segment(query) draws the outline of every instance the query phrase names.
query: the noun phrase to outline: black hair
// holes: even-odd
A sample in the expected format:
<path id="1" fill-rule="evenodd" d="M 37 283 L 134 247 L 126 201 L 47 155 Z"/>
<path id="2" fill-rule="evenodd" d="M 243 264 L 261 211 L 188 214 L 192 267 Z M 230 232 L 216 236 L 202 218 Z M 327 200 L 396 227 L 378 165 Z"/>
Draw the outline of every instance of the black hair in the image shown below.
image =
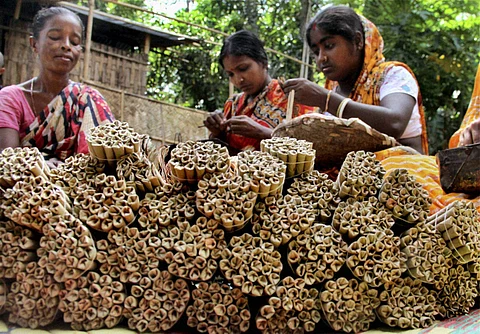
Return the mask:
<path id="1" fill-rule="evenodd" d="M 223 61 L 226 56 L 246 56 L 254 60 L 258 63 L 268 66 L 268 58 L 266 52 L 264 48 L 264 44 L 254 33 L 245 30 L 241 30 L 231 35 L 225 39 L 219 57 L 219 63 L 223 68 Z"/>
<path id="2" fill-rule="evenodd" d="M 311 46 L 310 32 L 314 27 L 332 35 L 338 35 L 343 37 L 350 42 L 354 42 L 356 33 L 360 31 L 364 39 L 364 31 L 362 22 L 359 16 L 354 10 L 347 6 L 341 5 L 337 6 L 330 6 L 320 11 L 307 25 L 306 34 L 308 45 Z"/>
<path id="3" fill-rule="evenodd" d="M 34 17 L 32 27 L 32 35 L 35 39 L 39 38 L 40 33 L 50 19 L 57 16 L 64 15 L 71 15 L 77 19 L 82 29 L 82 37 L 84 36 L 85 30 L 84 24 L 78 15 L 70 10 L 62 7 L 51 7 L 47 8 L 44 8 L 38 11 Z"/>

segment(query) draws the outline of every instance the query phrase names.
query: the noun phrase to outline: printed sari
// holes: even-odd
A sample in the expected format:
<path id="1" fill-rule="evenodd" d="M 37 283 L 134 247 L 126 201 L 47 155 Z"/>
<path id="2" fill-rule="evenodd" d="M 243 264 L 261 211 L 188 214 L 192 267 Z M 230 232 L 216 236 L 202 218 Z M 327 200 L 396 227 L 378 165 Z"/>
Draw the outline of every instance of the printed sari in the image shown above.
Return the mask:
<path id="1" fill-rule="evenodd" d="M 377 152 L 377 157 L 387 171 L 398 168 L 404 168 L 419 181 L 429 193 L 433 201 L 429 212 L 433 214 L 454 201 L 464 199 L 472 201 L 480 213 L 480 196 L 471 195 L 460 193 L 445 193 L 441 186 L 438 166 L 435 156 L 413 155 L 405 156 L 406 152 L 399 147 Z M 475 120 L 480 118 L 480 63 L 477 70 L 474 88 L 469 106 L 459 130 L 452 135 L 449 144 L 449 148 L 454 148 L 459 146 L 459 141 L 462 131 Z"/>
<path id="2" fill-rule="evenodd" d="M 364 29 L 365 43 L 364 52 L 365 52 L 363 69 L 358 77 L 353 89 L 349 96 L 353 101 L 373 105 L 380 105 L 380 87 L 384 81 L 385 75 L 392 66 L 401 66 L 408 70 L 415 79 L 415 76 L 411 69 L 404 63 L 393 61 L 386 62 L 383 53 L 384 44 L 383 39 L 377 27 L 372 22 L 360 15 Z M 428 145 L 425 118 L 423 108 L 421 95 L 419 90 L 417 100 L 422 128 L 422 147 L 424 152 L 428 152 Z M 325 87 L 332 90 L 338 86 L 338 82 L 327 80 Z"/>
<path id="3" fill-rule="evenodd" d="M 21 146 L 30 146 L 37 147 L 46 157 L 46 159 L 53 157 L 63 160 L 72 155 L 78 153 L 88 153 L 88 148 L 86 137 L 90 129 L 105 123 L 109 123 L 114 121 L 114 117 L 108 105 L 100 93 L 96 90 L 84 84 L 74 82 L 65 87 L 38 115 L 30 125 L 26 131 L 25 136 L 21 141 Z"/>
<path id="4" fill-rule="evenodd" d="M 283 91 L 278 81 L 274 79 L 248 104 L 247 97 L 244 93 L 237 94 L 227 100 L 224 106 L 224 114 L 226 119 L 230 119 L 233 116 L 237 116 L 244 115 L 250 117 L 256 122 L 265 127 L 273 129 L 281 123 L 286 117 L 286 112 L 288 100 L 287 96 Z M 253 149 L 258 150 L 260 146 L 260 140 L 243 136 L 238 134 L 227 133 L 226 138 L 226 142 L 232 147 L 239 150 L 244 150 Z M 308 113 L 313 112 L 316 108 L 294 103 L 293 118 Z"/>

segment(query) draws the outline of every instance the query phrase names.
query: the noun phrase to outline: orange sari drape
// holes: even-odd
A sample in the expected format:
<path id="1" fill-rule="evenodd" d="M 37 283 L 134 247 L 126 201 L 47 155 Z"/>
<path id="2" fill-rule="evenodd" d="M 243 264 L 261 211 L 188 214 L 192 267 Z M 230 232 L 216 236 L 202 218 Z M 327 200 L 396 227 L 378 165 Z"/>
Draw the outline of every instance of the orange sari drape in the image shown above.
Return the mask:
<path id="1" fill-rule="evenodd" d="M 436 158 L 433 156 L 413 155 L 405 156 L 406 152 L 399 148 L 394 148 L 382 151 L 376 153 L 377 157 L 387 171 L 397 168 L 404 168 L 419 181 L 428 192 L 433 201 L 430 210 L 431 215 L 456 200 L 466 199 L 472 201 L 480 213 L 480 195 L 477 196 L 460 193 L 445 193 L 441 186 Z M 453 148 L 458 146 L 460 136 L 463 130 L 476 119 L 480 118 L 480 63 L 477 70 L 474 88 L 469 106 L 462 123 L 459 129 L 452 136 L 449 143 L 449 147 Z"/>

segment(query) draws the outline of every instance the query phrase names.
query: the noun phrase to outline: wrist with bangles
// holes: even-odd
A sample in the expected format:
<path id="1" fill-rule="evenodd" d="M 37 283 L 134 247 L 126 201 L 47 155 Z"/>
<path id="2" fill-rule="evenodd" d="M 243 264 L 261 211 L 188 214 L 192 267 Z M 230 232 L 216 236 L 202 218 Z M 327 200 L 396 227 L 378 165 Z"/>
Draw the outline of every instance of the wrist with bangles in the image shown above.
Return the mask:
<path id="1" fill-rule="evenodd" d="M 337 108 L 336 115 L 336 117 L 341 118 L 342 118 L 343 114 L 344 111 L 346 106 L 351 100 L 350 98 L 344 98 L 340 103 Z"/>
<path id="2" fill-rule="evenodd" d="M 336 111 L 333 115 L 339 118 L 342 118 L 346 105 L 352 100 L 349 98 L 344 98 L 339 104 Z M 323 112 L 326 113 L 328 112 L 330 99 L 331 99 L 332 90 L 328 90 L 327 94 L 326 99 L 325 107 Z"/>

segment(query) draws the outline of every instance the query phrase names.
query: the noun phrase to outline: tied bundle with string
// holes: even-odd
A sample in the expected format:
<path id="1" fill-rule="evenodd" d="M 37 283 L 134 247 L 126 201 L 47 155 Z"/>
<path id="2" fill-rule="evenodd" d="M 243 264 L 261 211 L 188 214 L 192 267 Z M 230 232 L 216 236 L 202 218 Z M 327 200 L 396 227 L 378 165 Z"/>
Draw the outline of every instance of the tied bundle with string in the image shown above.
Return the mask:
<path id="1" fill-rule="evenodd" d="M 187 324 L 189 327 L 196 328 L 198 332 L 205 333 L 205 332 L 214 333 L 240 333 L 247 332 L 249 328 L 251 315 L 248 306 L 248 301 L 247 296 L 243 294 L 239 288 L 231 288 L 227 283 L 220 284 L 216 282 L 200 282 L 192 292 L 192 297 L 193 303 L 187 307 L 186 313 L 187 317 Z"/>
<path id="2" fill-rule="evenodd" d="M 106 165 L 88 154 L 79 153 L 73 156 L 68 157 L 63 164 L 60 165 L 50 171 L 50 180 L 64 191 L 68 197 L 70 197 L 75 203 L 75 199 L 82 197 L 86 190 L 95 186 L 95 177 L 99 174 L 104 173 Z"/>
<path id="3" fill-rule="evenodd" d="M 286 177 L 289 178 L 301 175 L 305 172 L 309 172 L 313 170 L 316 152 L 312 147 L 312 143 L 307 141 L 294 138 L 284 137 L 274 137 L 269 139 L 265 139 L 261 141 L 260 146 L 262 152 L 267 152 L 283 161 L 287 166 L 287 170 Z"/>
<path id="4" fill-rule="evenodd" d="M 435 230 L 439 232 L 446 243 L 448 248 L 452 251 L 452 256 L 456 263 L 463 264 L 471 262 L 479 262 L 480 256 L 480 217 L 478 212 L 472 203 L 467 201 L 454 201 L 435 214 L 428 217 L 426 224 L 433 226 Z"/>
<path id="5" fill-rule="evenodd" d="M 337 183 L 329 179 L 328 175 L 315 170 L 305 173 L 293 179 L 293 182 L 287 190 L 288 194 L 293 196 L 300 195 L 302 207 L 312 211 L 316 215 L 316 219 L 324 223 L 329 222 L 335 210 L 340 201 L 338 194 L 338 188 Z"/>
<path id="6" fill-rule="evenodd" d="M 278 158 L 266 152 L 254 151 L 242 151 L 237 156 L 237 170 L 239 175 L 245 180 L 250 182 L 252 191 L 257 192 L 261 198 L 282 193 L 286 172 L 286 164 Z"/>
<path id="7" fill-rule="evenodd" d="M 41 176 L 30 176 L 25 177 L 23 181 L 19 181 L 11 188 L 6 190 L 3 196 L 5 200 L 1 205 L 5 216 L 18 224 L 40 232 L 43 226 L 49 223 L 49 219 L 55 216 L 63 217 L 66 214 L 72 211 L 72 206 L 70 200 L 60 188 Z"/>
<path id="8" fill-rule="evenodd" d="M 215 219 L 224 227 L 227 232 L 232 232 L 243 228 L 249 222 L 252 217 L 255 203 L 257 199 L 257 193 L 252 191 L 250 182 L 243 180 L 241 176 L 235 176 L 228 174 L 216 174 L 218 175 L 208 174 L 204 175 L 203 179 L 198 182 L 198 189 L 196 192 L 196 204 L 198 211 L 208 218 Z"/>
<path id="9" fill-rule="evenodd" d="M 90 130 L 90 132 L 86 137 L 90 155 L 107 164 L 111 167 L 115 167 L 118 160 L 125 155 L 137 152 L 147 152 L 152 149 L 151 141 L 148 135 L 139 134 L 130 127 L 128 123 L 116 120 L 112 123 L 103 124 Z"/>
<path id="10" fill-rule="evenodd" d="M 48 273 L 46 269 L 39 266 L 36 261 L 28 263 L 24 271 L 17 274 L 16 281 L 11 284 L 10 289 L 7 295 L 8 322 L 26 328 L 34 328 L 43 327 L 54 323 L 57 317 L 59 305 L 62 297 L 63 284 L 59 283 L 54 280 L 53 275 Z"/>
<path id="11" fill-rule="evenodd" d="M 222 250 L 228 246 L 224 238 L 224 230 L 218 228 L 218 222 L 212 219 L 209 220 L 205 217 L 199 217 L 195 224 L 184 223 L 182 227 L 180 237 L 173 245 L 173 249 L 165 254 L 164 259 L 168 265 L 168 271 L 175 276 L 187 279 L 191 281 L 206 281 L 212 278 L 217 269 L 218 265 L 217 260 L 220 258 Z"/>
<path id="12" fill-rule="evenodd" d="M 424 328 L 429 327 L 434 323 L 435 319 L 437 303 L 437 295 L 435 291 L 429 289 L 422 284 L 421 280 L 407 277 L 405 278 L 398 278 L 386 283 L 379 297 L 380 301 L 380 306 L 376 308 L 376 314 L 381 321 L 391 327 L 399 327 L 403 329 L 410 328 Z"/>
<path id="13" fill-rule="evenodd" d="M 15 279 L 16 275 L 21 272 L 24 272 L 26 266 L 30 261 L 38 259 L 37 258 L 35 251 L 39 246 L 38 240 L 34 234 L 33 231 L 25 227 L 18 225 L 12 221 L 0 221 L 0 252 L 0 278 L 11 279 Z"/>
<path id="14" fill-rule="evenodd" d="M 360 200 L 373 196 L 376 196 L 380 188 L 385 171 L 373 153 L 362 151 L 353 151 L 348 153 L 342 165 L 337 178 L 337 182 L 339 191 L 339 196 L 343 199 L 351 197 Z"/>
<path id="15" fill-rule="evenodd" d="M 108 232 L 113 229 L 119 229 L 132 223 L 135 219 L 136 213 L 139 209 L 140 205 L 139 197 L 136 192 L 134 186 L 127 186 L 127 182 L 121 179 L 117 179 L 114 175 L 107 175 L 103 173 L 95 176 L 95 187 L 92 187 L 80 197 L 73 202 L 77 213 L 80 220 L 93 229 L 104 232 Z"/>
<path id="16" fill-rule="evenodd" d="M 189 284 L 183 279 L 174 277 L 167 271 L 161 271 L 157 268 L 148 271 L 148 282 L 146 286 L 138 285 L 132 285 L 125 301 L 125 310 L 124 315 L 128 320 L 128 327 L 133 330 L 140 332 L 164 332 L 169 330 L 179 321 L 186 309 L 190 298 Z"/>
<path id="17" fill-rule="evenodd" d="M 36 147 L 19 147 L 13 148 L 7 147 L 0 152 L 0 186 L 6 188 L 10 188 L 14 186 L 16 182 L 20 181 L 30 176 L 37 177 L 37 176 L 47 180 L 49 179 L 50 169 L 45 161 L 44 157 Z"/>
<path id="18" fill-rule="evenodd" d="M 252 219 L 253 226 L 252 231 L 254 234 L 259 235 L 262 240 L 270 242 L 277 248 L 284 244 L 287 244 L 291 239 L 296 237 L 312 225 L 315 219 L 315 215 L 313 211 L 306 208 L 302 205 L 302 200 L 300 196 L 293 196 L 288 194 L 284 197 L 280 195 L 279 197 L 272 196 L 266 197 L 264 202 L 258 202 L 255 206 L 255 213 Z"/>
<path id="19" fill-rule="evenodd" d="M 346 261 L 347 265 L 354 275 L 360 280 L 362 280 L 372 287 L 379 287 L 385 283 L 400 277 L 406 269 L 406 255 L 400 251 L 400 238 L 394 235 L 390 229 L 365 234 L 349 245 L 348 250 L 348 257 Z"/>
<path id="20" fill-rule="evenodd" d="M 87 274 L 76 279 L 69 279 L 65 284 L 64 298 L 60 302 L 59 309 L 63 314 L 63 319 L 65 323 L 69 323 L 72 329 L 80 331 L 84 330 L 88 331 L 105 327 L 109 328 L 113 328 L 123 319 L 124 305 L 125 298 L 127 297 L 124 284 L 107 275 L 101 275 L 95 271 L 91 271 Z"/>
<path id="21" fill-rule="evenodd" d="M 378 290 L 370 287 L 365 283 L 354 278 L 350 279 L 343 277 L 326 281 L 323 287 L 325 288 L 321 291 L 319 300 L 324 317 L 330 326 L 336 331 L 343 331 L 349 333 L 357 333 L 368 330 L 371 323 L 376 319 L 374 311 L 379 305 Z"/>
<path id="22" fill-rule="evenodd" d="M 255 321 L 257 328 L 264 333 L 268 333 L 283 332 L 287 333 L 294 332 L 314 332 L 317 324 L 321 319 L 321 305 L 318 297 L 319 291 L 315 288 L 308 288 L 302 278 L 293 278 L 287 275 L 280 283 L 277 287 L 275 293 L 268 300 L 268 304 L 261 307 L 256 317 Z"/>
<path id="23" fill-rule="evenodd" d="M 283 268 L 281 260 L 281 254 L 274 248 L 273 244 L 263 241 L 260 237 L 255 237 L 245 232 L 241 237 L 236 236 L 232 237 L 228 247 L 222 250 L 221 255 L 222 258 L 219 263 L 220 269 L 226 279 L 232 282 L 235 287 L 239 287 L 244 294 L 250 295 L 256 297 L 268 295 L 269 296 L 275 292 L 276 286 L 280 281 L 280 274 Z"/>
<path id="24" fill-rule="evenodd" d="M 357 201 L 353 198 L 348 198 L 346 202 L 341 202 L 335 210 L 332 221 L 332 225 L 346 240 L 351 241 L 355 240 L 360 236 L 375 232 L 388 230 L 393 226 L 395 222 L 392 216 L 378 201 L 375 197 L 368 197 L 370 198 L 359 201 Z"/>
<path id="25" fill-rule="evenodd" d="M 440 232 L 436 230 L 433 224 L 420 223 L 401 234 L 401 242 L 400 244 L 401 250 L 407 257 L 407 261 L 408 275 L 425 283 L 434 284 L 437 289 L 442 289 L 448 278 L 449 269 L 453 267 L 452 252 L 447 246 L 446 242 L 442 237 Z"/>
<path id="26" fill-rule="evenodd" d="M 171 152 L 171 157 L 168 163 L 170 170 L 170 174 L 173 179 L 180 182 L 187 182 L 193 184 L 197 183 L 206 174 L 218 174 L 225 173 L 230 167 L 230 156 L 227 148 L 211 141 L 201 142 L 188 141 L 183 143 L 179 143 Z"/>
<path id="27" fill-rule="evenodd" d="M 120 158 L 117 163 L 116 170 L 119 179 L 122 179 L 136 188 L 137 191 L 142 193 L 153 192 L 155 187 L 159 187 L 165 183 L 159 172 L 155 163 L 149 160 L 147 156 L 140 152 L 134 152 Z"/>
<path id="28" fill-rule="evenodd" d="M 347 254 L 347 245 L 338 232 L 331 226 L 320 224 L 315 224 L 300 234 L 288 244 L 288 262 L 292 269 L 299 277 L 304 279 L 306 285 L 313 285 L 317 283 L 321 283 L 334 277 L 335 273 L 339 271 L 345 262 Z"/>
<path id="29" fill-rule="evenodd" d="M 392 170 L 384 177 L 378 197 L 380 202 L 384 204 L 387 209 L 392 213 L 396 222 L 396 226 L 403 228 L 412 226 L 425 221 L 427 219 L 430 207 L 432 201 L 427 191 L 423 188 L 421 184 L 417 182 L 414 176 L 410 175 L 406 169 L 401 168 Z"/>

